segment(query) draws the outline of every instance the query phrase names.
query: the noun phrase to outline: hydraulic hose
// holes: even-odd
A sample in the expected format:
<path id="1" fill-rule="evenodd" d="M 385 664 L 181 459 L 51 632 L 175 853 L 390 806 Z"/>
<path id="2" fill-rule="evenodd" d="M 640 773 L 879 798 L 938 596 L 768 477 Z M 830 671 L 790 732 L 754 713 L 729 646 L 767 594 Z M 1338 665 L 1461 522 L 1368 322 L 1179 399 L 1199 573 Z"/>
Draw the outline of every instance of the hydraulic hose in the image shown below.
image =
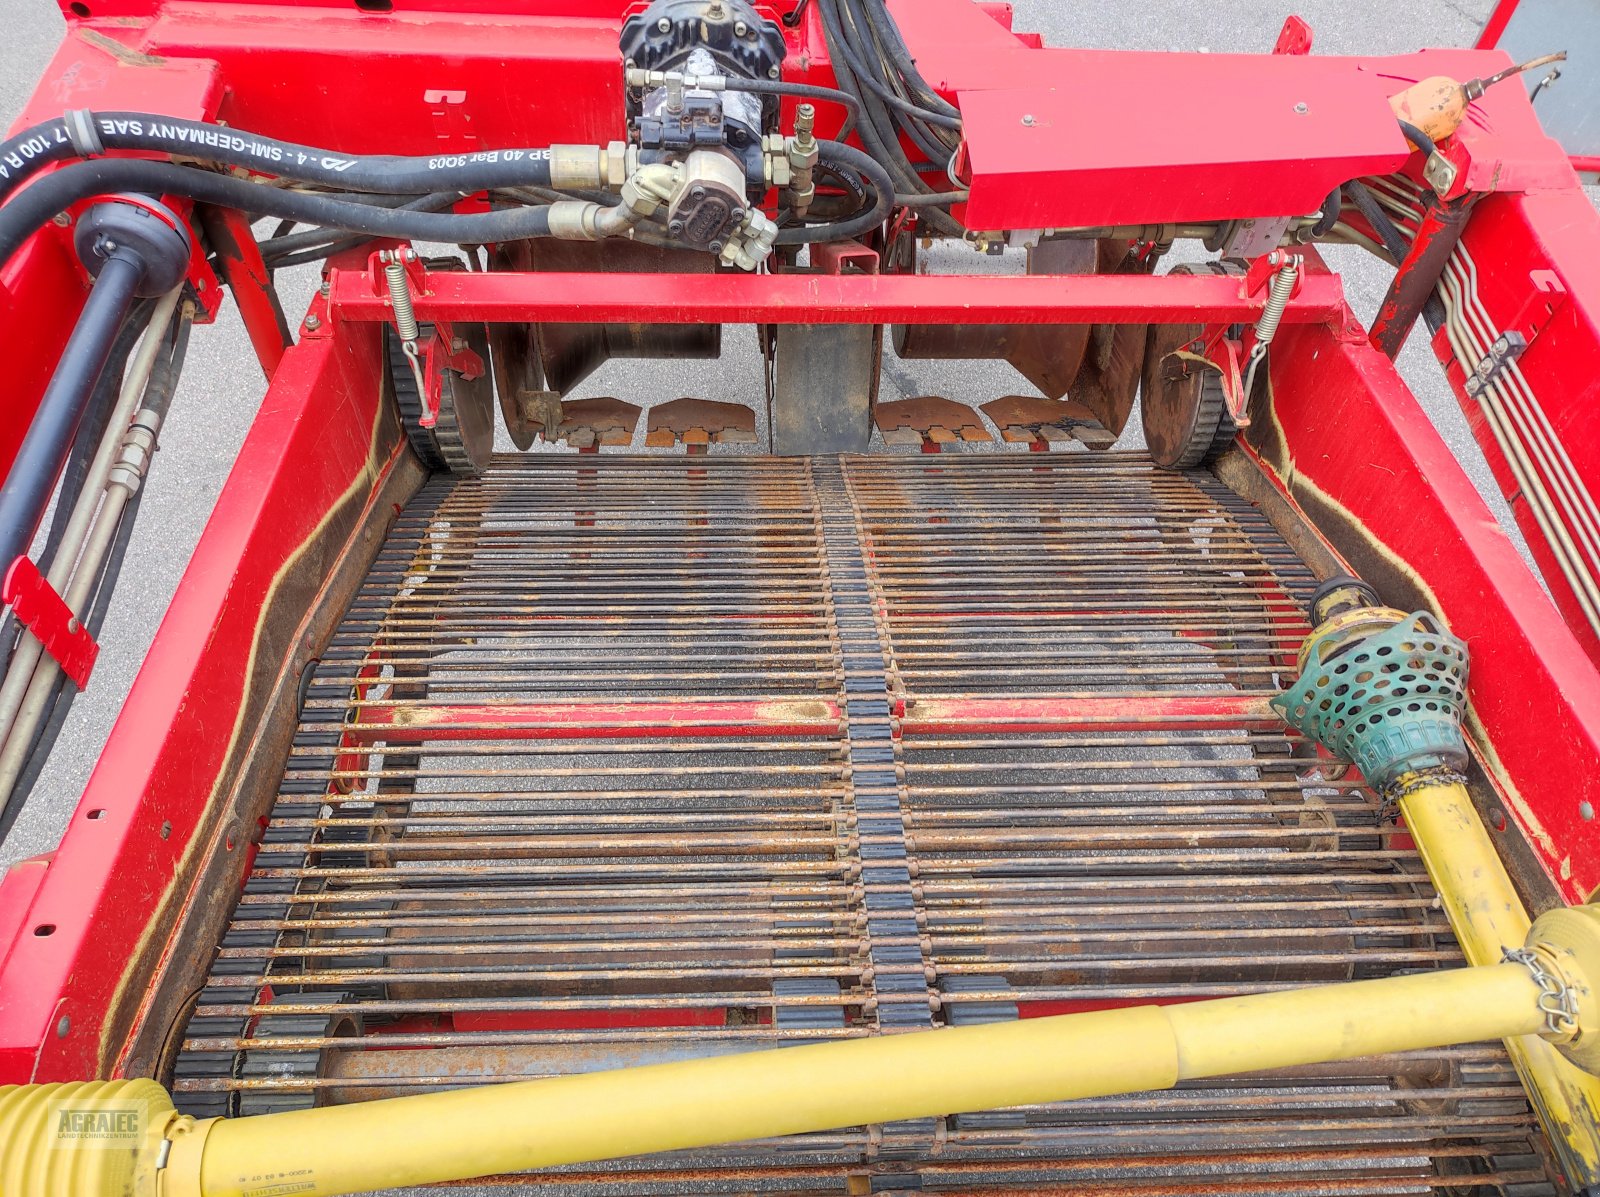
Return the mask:
<path id="1" fill-rule="evenodd" d="M 368 238 L 360 234 L 350 235 L 341 230 L 325 228 L 310 229 L 270 239 L 259 246 L 268 269 L 278 269 L 321 260 L 333 254 L 360 244 Z M 420 197 L 393 206 L 393 210 L 408 211 L 437 212 L 452 205 L 462 194 L 455 192 L 442 192 Z M 566 197 L 552 191 L 552 196 Z"/>
<path id="2" fill-rule="evenodd" d="M 4 263 L 33 232 L 76 201 L 96 194 L 134 191 L 185 197 L 220 206 L 381 237 L 455 243 L 478 243 L 510 241 L 549 235 L 548 211 L 543 206 L 464 215 L 406 211 L 336 199 L 316 194 L 282 189 L 168 163 L 131 159 L 101 159 L 69 166 L 39 180 L 0 208 L 0 263 Z"/>
<path id="3" fill-rule="evenodd" d="M 242 168 L 295 181 L 333 186 L 342 190 L 400 194 L 422 194 L 448 190 L 470 192 L 505 186 L 546 185 L 550 182 L 550 151 L 545 147 L 424 156 L 351 156 L 207 123 L 140 112 L 88 113 L 93 136 L 104 149 L 163 152 Z M 84 123 L 75 118 L 61 117 L 33 126 L 0 145 L 0 200 L 48 163 L 78 156 L 86 148 L 81 130 L 74 140 L 74 127 Z M 21 160 L 21 168 L 7 165 Z"/>
<path id="4" fill-rule="evenodd" d="M 844 90 L 817 85 L 778 80 L 735 78 L 729 78 L 726 82 L 726 89 L 752 93 L 771 94 L 809 99 L 816 99 L 840 105 L 846 109 L 850 121 L 860 120 L 860 105 L 856 98 Z"/>
<path id="5" fill-rule="evenodd" d="M 145 490 L 142 482 L 151 462 L 146 452 L 143 469 L 137 469 L 127 451 L 130 437 L 126 425 L 108 427 L 107 443 L 121 452 L 122 460 L 113 468 L 96 472 L 95 480 L 105 497 L 91 527 L 84 530 L 83 555 L 64 594 L 92 637 L 99 638 L 124 561 Z M 78 689 L 51 661 L 37 656 L 19 720 L 0 752 L 0 842 L 7 836 L 20 810 L 24 810 L 69 714 Z M 149 431 L 151 451 L 175 392 L 185 356 L 194 313 L 193 303 L 185 303 L 159 341 L 156 360 L 133 421 Z M 165 317 L 167 308 L 164 300 L 157 317 Z"/>
<path id="6" fill-rule="evenodd" d="M 127 250 L 119 250 L 106 259 L 8 473 L 0 485 L 0 570 L 27 553 L 66 461 L 79 426 L 113 350 L 119 331 L 135 300 L 144 272 L 143 264 Z"/>
<path id="7" fill-rule="evenodd" d="M 888 171 L 876 160 L 856 148 L 838 142 L 823 140 L 818 142 L 819 150 L 818 163 L 836 172 L 854 171 L 867 179 L 873 191 L 873 204 L 867 211 L 841 222 L 781 229 L 775 239 L 775 244 L 794 244 L 851 239 L 881 225 L 890 212 L 894 190 Z"/>

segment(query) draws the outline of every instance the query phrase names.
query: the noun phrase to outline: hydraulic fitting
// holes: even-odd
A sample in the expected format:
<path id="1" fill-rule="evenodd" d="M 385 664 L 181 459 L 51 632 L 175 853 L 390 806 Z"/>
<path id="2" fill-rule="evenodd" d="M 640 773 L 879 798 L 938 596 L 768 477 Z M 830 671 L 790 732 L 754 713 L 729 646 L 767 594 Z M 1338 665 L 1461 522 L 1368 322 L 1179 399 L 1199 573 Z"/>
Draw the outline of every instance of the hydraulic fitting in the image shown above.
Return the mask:
<path id="1" fill-rule="evenodd" d="M 802 103 L 796 108 L 795 135 L 789 142 L 788 157 L 791 177 L 789 196 L 791 208 L 796 216 L 804 216 L 815 196 L 813 174 L 819 155 L 819 146 L 814 136 L 815 110 L 810 103 Z"/>
<path id="2" fill-rule="evenodd" d="M 764 178 L 767 183 L 775 187 L 786 188 L 791 184 L 792 170 L 789 155 L 789 140 L 781 134 L 775 133 L 764 136 L 761 143 L 762 147 Z"/>
<path id="3" fill-rule="evenodd" d="M 621 141 L 612 141 L 605 146 L 587 145 L 552 145 L 549 150 L 551 186 L 559 190 L 616 189 L 624 184 L 631 169 L 636 166 L 637 149 Z"/>
<path id="4" fill-rule="evenodd" d="M 750 208 L 735 234 L 730 235 L 718 257 L 724 264 L 737 266 L 745 270 L 754 270 L 770 255 L 778 230 L 777 224 L 758 209 Z"/>
<path id="5" fill-rule="evenodd" d="M 678 164 L 655 163 L 636 169 L 622 185 L 619 203 L 610 207 L 589 201 L 560 201 L 549 206 L 550 235 L 560 239 L 592 241 L 614 236 L 623 236 L 674 198 L 684 187 L 684 168 Z"/>

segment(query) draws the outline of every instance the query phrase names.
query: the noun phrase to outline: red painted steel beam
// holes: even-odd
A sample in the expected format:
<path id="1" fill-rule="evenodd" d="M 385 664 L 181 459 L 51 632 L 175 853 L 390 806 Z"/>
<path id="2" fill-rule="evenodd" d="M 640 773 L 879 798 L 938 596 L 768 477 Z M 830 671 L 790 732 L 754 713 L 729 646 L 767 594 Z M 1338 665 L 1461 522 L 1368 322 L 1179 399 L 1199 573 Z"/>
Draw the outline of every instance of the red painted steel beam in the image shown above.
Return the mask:
<path id="1" fill-rule="evenodd" d="M 553 740 L 761 735 L 825 736 L 837 733 L 843 719 L 838 701 L 820 698 L 625 702 L 556 702 L 529 704 L 405 704 L 364 706 L 357 722 L 345 725 L 345 734 L 360 743 L 412 744 L 457 740 Z M 950 697 L 908 699 L 900 723 L 905 736 L 1021 732 L 1101 732 L 1220 727 L 1246 729 L 1281 727 L 1281 722 L 1262 695 L 1227 693 L 1190 695 L 1137 693 L 1013 698 Z"/>
<path id="2" fill-rule="evenodd" d="M 843 718 L 838 702 L 825 699 L 758 699 L 746 700 L 627 702 L 555 702 L 536 704 L 489 704 L 364 706 L 356 722 L 345 725 L 345 734 L 358 741 L 409 744 L 450 740 L 562 740 L 573 739 L 715 737 L 747 735 L 824 736 L 838 732 Z"/>
<path id="3" fill-rule="evenodd" d="M 906 323 L 937 324 L 1217 323 L 1254 322 L 1261 314 L 1265 294 L 1245 295 L 1242 279 L 1231 277 L 1115 275 L 1084 276 L 782 275 L 554 273 L 435 273 L 429 275 L 430 292 L 413 297 L 419 320 L 575 322 L 857 324 Z M 330 277 L 330 311 L 345 321 L 388 321 L 393 318 L 386 290 L 379 290 L 365 271 L 334 270 Z M 1342 283 L 1336 275 L 1308 276 L 1282 318 L 1286 324 L 1329 323 L 1343 311 Z"/>
<path id="4" fill-rule="evenodd" d="M 907 738 L 923 735 L 1151 731 L 1189 728 L 1266 729 L 1283 727 L 1281 718 L 1268 706 L 1266 695 L 1223 693 L 1193 695 L 1136 693 L 1032 698 L 934 698 L 909 700 L 901 720 L 901 731 Z"/>

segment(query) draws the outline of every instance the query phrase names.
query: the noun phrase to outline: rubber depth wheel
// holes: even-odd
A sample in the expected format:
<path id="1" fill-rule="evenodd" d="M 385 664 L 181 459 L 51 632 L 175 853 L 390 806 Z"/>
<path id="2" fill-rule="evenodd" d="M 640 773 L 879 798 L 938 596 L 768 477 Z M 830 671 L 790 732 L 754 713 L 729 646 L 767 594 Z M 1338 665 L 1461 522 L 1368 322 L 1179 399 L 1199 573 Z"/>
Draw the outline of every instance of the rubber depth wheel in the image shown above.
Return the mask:
<path id="1" fill-rule="evenodd" d="M 1141 416 L 1146 444 L 1153 460 L 1161 467 L 1174 470 L 1192 469 L 1214 460 L 1232 441 L 1238 429 L 1230 415 L 1219 371 L 1203 367 L 1191 368 L 1185 377 L 1170 378 L 1168 356 L 1187 347 L 1203 335 L 1204 325 L 1152 325 L 1144 361 L 1141 394 Z M 1232 263 L 1209 263 L 1176 267 L 1171 273 L 1240 274 L 1243 269 Z"/>
<path id="2" fill-rule="evenodd" d="M 484 363 L 484 373 L 472 381 L 451 370 L 443 371 L 438 417 L 432 429 L 421 425 L 422 405 L 413 373 L 394 328 L 384 329 L 385 346 L 396 403 L 409 442 L 423 464 L 431 470 L 458 476 L 475 476 L 484 472 L 494 448 L 495 406 L 487 331 L 482 324 L 455 324 L 453 330 Z M 419 324 L 419 346 L 427 343 L 433 336 L 432 324 Z"/>

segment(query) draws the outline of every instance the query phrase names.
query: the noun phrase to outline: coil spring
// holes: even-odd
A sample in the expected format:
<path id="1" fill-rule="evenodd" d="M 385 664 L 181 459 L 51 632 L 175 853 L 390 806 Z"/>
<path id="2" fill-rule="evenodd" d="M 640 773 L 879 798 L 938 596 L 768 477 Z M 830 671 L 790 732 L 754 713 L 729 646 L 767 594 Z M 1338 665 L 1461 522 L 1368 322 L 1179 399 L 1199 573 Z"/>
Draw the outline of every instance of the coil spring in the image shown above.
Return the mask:
<path id="1" fill-rule="evenodd" d="M 413 344 L 420 337 L 404 263 L 396 253 L 384 266 L 396 327 L 402 343 Z"/>
<path id="2" fill-rule="evenodd" d="M 1256 329 L 1256 341 L 1258 345 L 1265 346 L 1271 343 L 1292 293 L 1298 272 L 1298 262 L 1291 257 L 1274 275 L 1270 284 L 1269 293 Z"/>

